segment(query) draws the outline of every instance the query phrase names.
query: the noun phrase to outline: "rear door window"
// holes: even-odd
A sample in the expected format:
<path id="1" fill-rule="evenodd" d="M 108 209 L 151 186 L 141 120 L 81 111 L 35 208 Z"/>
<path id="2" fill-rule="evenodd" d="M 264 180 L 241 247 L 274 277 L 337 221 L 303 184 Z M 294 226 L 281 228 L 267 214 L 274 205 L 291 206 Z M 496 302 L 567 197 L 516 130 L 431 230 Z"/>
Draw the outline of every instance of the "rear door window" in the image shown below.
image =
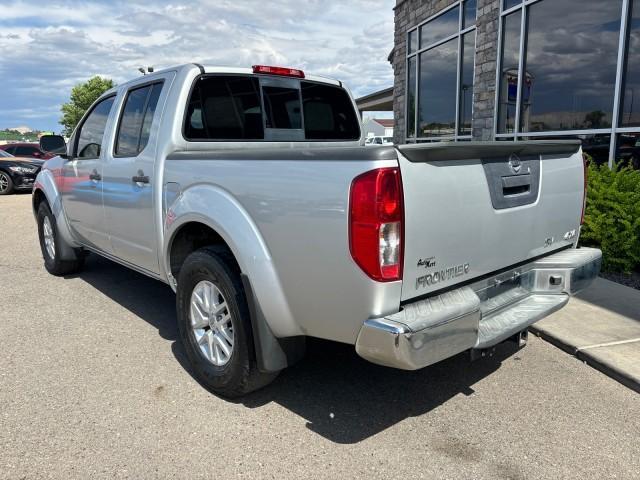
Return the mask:
<path id="1" fill-rule="evenodd" d="M 117 133 L 115 151 L 115 156 L 126 157 L 135 157 L 145 148 L 148 142 L 152 122 L 162 87 L 162 83 L 160 82 L 130 90 L 127 94 Z"/>

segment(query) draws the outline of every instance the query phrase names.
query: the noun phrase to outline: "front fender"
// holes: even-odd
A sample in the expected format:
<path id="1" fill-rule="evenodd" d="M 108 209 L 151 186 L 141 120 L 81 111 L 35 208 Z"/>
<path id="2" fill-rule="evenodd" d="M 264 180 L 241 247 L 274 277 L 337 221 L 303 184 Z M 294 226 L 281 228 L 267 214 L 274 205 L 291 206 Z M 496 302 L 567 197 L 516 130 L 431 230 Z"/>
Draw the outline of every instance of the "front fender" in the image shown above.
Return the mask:
<path id="1" fill-rule="evenodd" d="M 196 184 L 184 191 L 168 206 L 164 221 L 164 238 L 163 251 L 165 272 L 170 273 L 170 255 L 173 239 L 182 226 L 194 221 L 206 225 L 220 235 L 230 248 L 243 273 L 249 277 L 257 301 L 270 328 L 277 337 L 286 337 L 302 335 L 302 331 L 293 318 L 273 261 L 264 240 L 257 227 L 243 206 L 227 191 L 219 187 L 206 184 Z"/>
<path id="2" fill-rule="evenodd" d="M 77 258 L 73 248 L 78 248 L 82 246 L 74 240 L 69 227 L 63 207 L 60 193 L 59 184 L 62 178 L 62 167 L 65 161 L 60 157 L 54 157 L 46 162 L 37 176 L 34 182 L 33 193 L 39 191 L 43 193 L 56 220 L 57 233 L 63 241 L 59 244 L 60 257 L 65 260 L 74 260 Z M 33 195 L 32 203 L 34 215 L 37 215 L 36 204 L 36 195 Z"/>

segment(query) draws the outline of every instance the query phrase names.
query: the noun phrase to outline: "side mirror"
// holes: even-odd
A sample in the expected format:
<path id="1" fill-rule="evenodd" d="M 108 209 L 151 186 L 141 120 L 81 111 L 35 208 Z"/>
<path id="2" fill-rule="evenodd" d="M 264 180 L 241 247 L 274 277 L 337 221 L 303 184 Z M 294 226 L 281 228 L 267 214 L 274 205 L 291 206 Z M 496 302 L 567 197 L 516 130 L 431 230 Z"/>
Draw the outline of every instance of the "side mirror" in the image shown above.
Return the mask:
<path id="1" fill-rule="evenodd" d="M 44 135 L 40 138 L 39 145 L 41 150 L 47 153 L 50 153 L 58 155 L 65 156 L 67 152 L 66 143 L 63 137 L 59 135 Z"/>

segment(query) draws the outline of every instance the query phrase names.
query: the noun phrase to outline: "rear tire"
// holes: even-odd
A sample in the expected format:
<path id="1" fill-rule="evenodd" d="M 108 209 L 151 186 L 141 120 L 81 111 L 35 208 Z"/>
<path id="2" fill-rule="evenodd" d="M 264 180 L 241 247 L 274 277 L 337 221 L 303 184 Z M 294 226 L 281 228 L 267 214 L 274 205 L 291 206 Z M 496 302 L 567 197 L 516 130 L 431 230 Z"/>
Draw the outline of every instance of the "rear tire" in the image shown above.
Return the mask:
<path id="1" fill-rule="evenodd" d="M 226 397 L 238 397 L 265 386 L 274 380 L 278 373 L 262 373 L 257 368 L 249 311 L 239 272 L 229 251 L 223 247 L 213 246 L 199 249 L 188 256 L 180 270 L 176 296 L 179 334 L 198 381 L 213 393 Z"/>
<path id="2" fill-rule="evenodd" d="M 0 171 L 0 195 L 8 195 L 13 193 L 14 189 L 14 185 L 10 175 L 4 171 Z"/>
<path id="3" fill-rule="evenodd" d="M 57 276 L 61 276 L 77 272 L 82 269 L 84 262 L 84 255 L 78 251 L 75 260 L 61 260 L 59 253 L 64 241 L 58 234 L 55 218 L 46 202 L 43 201 L 39 206 L 37 214 L 37 220 L 39 240 L 46 270 L 50 273 Z"/>

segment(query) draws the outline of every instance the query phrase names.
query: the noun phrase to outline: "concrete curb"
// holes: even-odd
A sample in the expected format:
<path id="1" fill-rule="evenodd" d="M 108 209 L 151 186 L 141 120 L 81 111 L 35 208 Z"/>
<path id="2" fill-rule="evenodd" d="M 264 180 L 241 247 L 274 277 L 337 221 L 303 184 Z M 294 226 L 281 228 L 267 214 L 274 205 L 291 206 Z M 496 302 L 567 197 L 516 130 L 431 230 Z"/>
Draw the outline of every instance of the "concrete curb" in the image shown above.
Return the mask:
<path id="1" fill-rule="evenodd" d="M 640 380 L 627 372 L 617 367 L 609 362 L 594 358 L 591 354 L 589 350 L 580 350 L 574 346 L 569 344 L 555 336 L 532 325 L 528 330 L 532 333 L 564 351 L 572 355 L 608 376 L 636 392 L 640 393 Z"/>

